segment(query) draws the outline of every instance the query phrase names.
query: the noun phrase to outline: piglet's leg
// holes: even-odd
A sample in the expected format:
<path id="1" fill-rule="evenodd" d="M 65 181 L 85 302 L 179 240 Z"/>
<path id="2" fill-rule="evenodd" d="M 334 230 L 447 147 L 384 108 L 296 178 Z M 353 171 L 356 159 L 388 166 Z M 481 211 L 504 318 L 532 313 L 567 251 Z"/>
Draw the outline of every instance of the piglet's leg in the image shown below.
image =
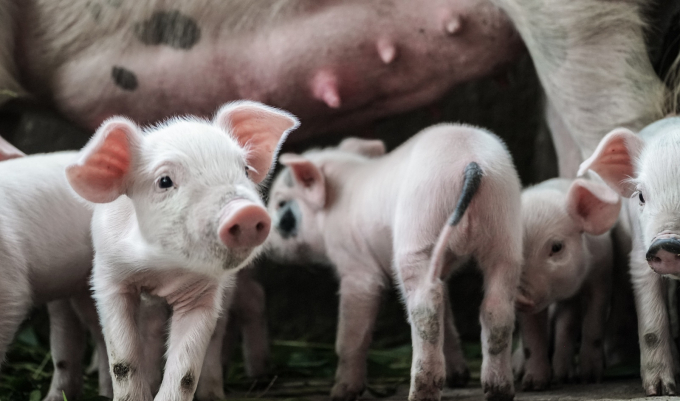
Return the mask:
<path id="1" fill-rule="evenodd" d="M 524 391 L 537 390 L 543 390 L 547 388 L 550 380 L 550 365 L 548 353 L 548 323 L 547 319 L 548 311 L 546 309 L 535 314 L 519 313 L 518 318 L 522 340 L 524 359 L 524 373 L 522 381 L 522 387 Z"/>
<path id="2" fill-rule="evenodd" d="M 173 307 L 167 357 L 161 388 L 154 399 L 158 401 L 189 401 L 193 399 L 196 386 L 200 376 L 203 362 L 207 348 L 218 320 L 222 302 L 222 292 L 215 288 L 214 290 L 206 289 L 200 292 L 204 294 L 199 298 L 188 300 L 181 300 L 171 303 L 182 307 Z"/>
<path id="3" fill-rule="evenodd" d="M 647 395 L 674 395 L 676 390 L 674 376 L 674 372 L 670 342 L 670 333 L 664 294 L 665 290 L 661 277 L 648 267 L 647 263 L 634 250 L 631 256 L 631 274 L 633 283 L 638 321 L 638 330 L 641 353 L 641 371 L 643 387 Z"/>
<path id="4" fill-rule="evenodd" d="M 555 348 L 552 362 L 554 378 L 556 382 L 560 383 L 567 382 L 574 378 L 574 357 L 576 349 L 576 343 L 578 339 L 580 317 L 578 300 L 571 300 L 569 301 L 561 302 L 557 304 L 555 321 Z"/>
<path id="5" fill-rule="evenodd" d="M 583 301 L 585 309 L 582 326 L 582 338 L 579 356 L 580 364 L 580 375 L 583 382 L 602 382 L 605 365 L 604 349 L 603 345 L 604 341 L 605 325 L 611 292 L 611 270 L 608 269 L 606 274 L 587 288 Z"/>
<path id="6" fill-rule="evenodd" d="M 98 374 L 99 382 L 99 395 L 111 398 L 113 397 L 112 381 L 110 373 L 106 346 L 94 301 L 89 292 L 80 296 L 71 298 L 71 304 L 84 324 L 88 327 L 90 333 L 95 344 L 95 351 Z M 60 401 L 64 398 L 59 398 Z"/>
<path id="7" fill-rule="evenodd" d="M 338 265 L 338 269 L 341 273 L 340 282 L 340 301 L 338 331 L 336 342 L 336 349 L 339 359 L 338 366 L 335 377 L 335 383 L 331 391 L 331 398 L 335 401 L 349 401 L 357 399 L 364 390 L 366 377 L 366 362 L 368 350 L 372 337 L 376 317 L 379 307 L 382 288 L 382 282 L 377 280 L 375 276 L 368 274 L 362 274 L 367 270 L 355 266 L 351 269 L 344 269 Z M 343 274 L 341 272 L 351 270 L 351 274 Z"/>
<path id="8" fill-rule="evenodd" d="M 446 376 L 446 370 L 443 350 L 444 340 L 445 291 L 443 282 L 437 278 L 431 279 L 427 278 L 430 256 L 430 252 L 419 251 L 405 252 L 407 248 L 402 246 L 395 259 L 410 322 L 413 351 L 409 401 L 439 400 Z"/>
<path id="9" fill-rule="evenodd" d="M 232 288 L 225 289 L 222 301 L 222 308 L 223 312 L 217 321 L 209 343 L 207 352 L 203 361 L 202 372 L 196 391 L 196 398 L 200 401 L 206 401 L 221 400 L 226 398 L 223 387 L 223 379 L 222 350 L 225 334 L 229 318 L 229 312 L 233 297 L 236 289 Z M 239 280 L 238 285 L 242 285 Z"/>
<path id="10" fill-rule="evenodd" d="M 478 262 L 484 274 L 485 295 L 480 310 L 480 321 L 482 328 L 482 341 L 483 359 L 481 375 L 481 381 L 485 396 L 489 400 L 510 400 L 514 398 L 514 389 L 511 364 L 511 347 L 515 316 L 514 310 L 515 300 L 515 294 L 519 285 L 520 265 L 514 262 L 495 258 L 499 253 L 489 252 L 487 254 L 478 256 Z"/>
<path id="11" fill-rule="evenodd" d="M 152 393 L 155 394 L 158 390 L 161 384 L 163 355 L 165 351 L 165 336 L 169 315 L 169 309 L 167 303 L 160 298 L 144 296 L 138 313 L 137 320 L 143 344 L 143 361 L 142 368 Z"/>
<path id="12" fill-rule="evenodd" d="M 470 373 L 462 351 L 460 340 L 456 327 L 447 288 L 444 284 L 445 292 L 445 296 L 444 305 L 445 309 L 444 322 L 444 353 L 446 364 L 446 379 L 448 387 L 464 387 L 468 382 L 470 377 Z"/>
<path id="13" fill-rule="evenodd" d="M 83 377 L 82 361 L 85 349 L 85 330 L 72 307 L 68 299 L 61 299 L 48 303 L 48 311 L 50 319 L 50 343 L 54 367 L 54 372 L 49 391 L 44 401 L 63 401 L 62 391 L 69 400 L 78 397 L 82 389 Z"/>
<path id="14" fill-rule="evenodd" d="M 243 349 L 246 372 L 249 377 L 259 377 L 266 374 L 269 361 L 269 353 L 268 332 L 265 305 L 265 293 L 263 287 L 252 276 L 250 269 L 244 269 L 239 272 L 238 284 L 232 309 L 242 335 Z"/>
<path id="15" fill-rule="evenodd" d="M 130 400 L 149 401 L 153 399 L 149 386 L 144 373 L 144 353 L 140 343 L 140 336 L 135 317 L 139 307 L 140 296 L 137 291 L 111 283 L 107 283 L 97 277 L 97 267 L 95 266 L 93 282 L 95 287 L 95 297 L 107 346 L 110 369 L 113 381 L 113 387 L 114 401 L 125 401 Z"/>

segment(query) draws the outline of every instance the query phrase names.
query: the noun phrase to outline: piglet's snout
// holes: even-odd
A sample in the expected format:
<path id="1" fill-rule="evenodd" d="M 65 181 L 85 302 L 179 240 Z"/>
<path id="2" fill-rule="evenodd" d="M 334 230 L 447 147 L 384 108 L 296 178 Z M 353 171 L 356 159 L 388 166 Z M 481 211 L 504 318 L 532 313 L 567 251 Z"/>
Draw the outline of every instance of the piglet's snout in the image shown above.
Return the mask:
<path id="1" fill-rule="evenodd" d="M 229 248 L 253 248 L 263 243 L 266 239 L 269 233 L 271 225 L 271 220 L 266 210 L 261 206 L 251 201 L 244 199 L 237 199 L 228 203 L 223 209 L 218 229 L 218 234 L 221 241 Z"/>
<path id="2" fill-rule="evenodd" d="M 650 267 L 656 272 L 660 274 L 676 274 L 680 273 L 680 240 L 673 238 L 656 239 L 651 245 L 646 255 L 646 258 Z"/>

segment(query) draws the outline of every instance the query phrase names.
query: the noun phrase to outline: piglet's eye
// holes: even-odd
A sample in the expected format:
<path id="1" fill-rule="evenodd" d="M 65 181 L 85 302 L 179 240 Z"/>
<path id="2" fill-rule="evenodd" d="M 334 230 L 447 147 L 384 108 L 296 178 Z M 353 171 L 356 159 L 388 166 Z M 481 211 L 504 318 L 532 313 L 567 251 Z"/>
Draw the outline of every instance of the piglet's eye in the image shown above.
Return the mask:
<path id="1" fill-rule="evenodd" d="M 278 203 L 278 208 L 281 208 L 285 206 L 287 202 L 283 200 Z"/>
<path id="2" fill-rule="evenodd" d="M 639 191 L 638 197 L 641 204 L 644 204 L 645 202 L 645 200 L 643 194 L 640 192 Z"/>
<path id="3" fill-rule="evenodd" d="M 563 244 L 560 242 L 556 242 L 552 244 L 551 251 L 551 255 L 558 253 L 563 249 Z"/>
<path id="4" fill-rule="evenodd" d="M 159 179 L 158 184 L 159 188 L 164 189 L 170 188 L 173 186 L 173 182 L 169 176 L 164 176 Z"/>
<path id="5" fill-rule="evenodd" d="M 247 166 L 245 166 L 245 173 L 246 177 L 249 177 L 249 167 Z"/>

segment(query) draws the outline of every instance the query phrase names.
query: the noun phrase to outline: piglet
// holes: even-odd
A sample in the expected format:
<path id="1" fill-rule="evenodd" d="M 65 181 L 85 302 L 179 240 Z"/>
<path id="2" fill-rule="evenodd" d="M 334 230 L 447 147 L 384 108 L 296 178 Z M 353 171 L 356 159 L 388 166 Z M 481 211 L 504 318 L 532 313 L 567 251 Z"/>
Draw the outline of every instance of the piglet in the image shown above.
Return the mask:
<path id="1" fill-rule="evenodd" d="M 352 138 L 343 141 L 338 148 L 310 151 L 302 155 L 284 154 L 279 160 L 286 167 L 273 183 L 268 207 L 275 225 L 268 246 L 275 258 L 290 261 L 325 261 L 334 264 L 340 280 L 340 315 L 336 345 L 339 361 L 331 397 L 335 400 L 354 400 L 363 392 L 366 373 L 366 357 L 383 288 L 394 278 L 404 298 L 414 346 L 409 400 L 439 400 L 444 381 L 464 383 L 468 372 L 462 353 L 442 280 L 471 258 L 476 259 L 484 275 L 486 293 L 481 309 L 483 357 L 481 380 L 487 399 L 512 399 L 514 395 L 510 356 L 516 288 L 519 284 L 522 256 L 521 237 L 515 233 L 520 225 L 520 184 L 509 153 L 498 138 L 484 130 L 467 126 L 443 124 L 426 129 L 387 155 L 383 142 Z"/>
<path id="2" fill-rule="evenodd" d="M 55 369 L 45 401 L 62 400 L 64 395 L 69 399 L 79 397 L 83 379 L 82 359 L 85 351 L 85 327 L 89 328 L 98 350 L 103 351 L 105 347 L 92 299 L 87 284 L 91 268 L 92 250 L 89 227 L 93 209 L 73 194 L 63 174 L 64 167 L 75 160 L 76 152 L 61 152 L 27 156 L 0 137 L 0 243 L 0 361 L 4 360 L 5 353 L 20 324 L 27 315 L 31 307 L 47 303 L 50 320 L 50 347 Z M 99 394 L 111 397 L 111 380 L 107 370 L 101 369 L 99 376 Z"/>
<path id="3" fill-rule="evenodd" d="M 609 231 L 617 220 L 621 206 L 620 197 L 603 183 L 582 179 L 552 179 L 522 191 L 522 227 L 524 235 L 524 263 L 519 295 L 517 299 L 522 343 L 513 357 L 516 373 L 524 372 L 522 385 L 524 390 L 544 390 L 550 383 L 548 307 L 555 304 L 555 349 L 552 359 L 553 376 L 558 382 L 570 379 L 574 372 L 573 363 L 575 346 L 580 330 L 582 339 L 579 355 L 581 378 L 585 381 L 601 381 L 604 369 L 603 339 L 611 289 L 613 256 Z"/>
<path id="4" fill-rule="evenodd" d="M 155 127 L 143 130 L 126 118 L 116 117 L 105 121 L 80 153 L 78 160 L 66 168 L 66 176 L 73 189 L 86 200 L 96 203 L 92 223 L 92 235 L 95 252 L 92 284 L 106 342 L 113 379 L 114 401 L 130 400 L 187 401 L 193 398 L 206 350 L 220 313 L 224 292 L 231 291 L 236 272 L 258 254 L 270 230 L 270 219 L 258 194 L 258 186 L 267 176 L 278 148 L 290 130 L 298 126 L 298 120 L 288 113 L 254 102 L 241 101 L 224 105 L 211 122 L 195 118 L 175 118 Z M 164 373 L 158 394 L 153 398 L 149 377 L 155 367 L 147 365 L 136 316 L 140 305 L 140 296 L 165 299 L 172 310 Z"/>
<path id="5" fill-rule="evenodd" d="M 637 134 L 625 128 L 617 128 L 604 137 L 593 154 L 580 167 L 579 174 L 583 174 L 589 170 L 596 172 L 607 184 L 625 198 L 624 208 L 631 222 L 632 251 L 630 257 L 630 273 L 633 285 L 638 321 L 642 383 L 647 395 L 671 395 L 676 393 L 675 373 L 668 315 L 665 299 L 665 286 L 662 277 L 680 279 L 680 176 L 680 117 L 669 117 L 650 124 Z"/>

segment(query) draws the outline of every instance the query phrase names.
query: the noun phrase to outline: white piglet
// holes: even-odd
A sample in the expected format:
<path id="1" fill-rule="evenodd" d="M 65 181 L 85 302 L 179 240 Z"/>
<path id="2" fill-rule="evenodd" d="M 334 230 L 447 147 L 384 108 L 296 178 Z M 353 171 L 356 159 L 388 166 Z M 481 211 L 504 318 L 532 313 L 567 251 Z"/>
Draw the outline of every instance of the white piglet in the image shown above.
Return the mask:
<path id="1" fill-rule="evenodd" d="M 92 251 L 89 227 L 93 209 L 72 193 L 63 173 L 64 168 L 75 160 L 76 152 L 60 152 L 27 156 L 0 137 L 0 197 L 0 363 L 4 360 L 5 354 L 19 326 L 33 306 L 47 303 L 50 321 L 50 346 L 54 368 L 51 384 L 44 400 L 53 401 L 78 397 L 82 388 L 83 376 L 82 360 L 85 352 L 85 325 L 89 329 L 100 352 L 106 350 L 87 283 L 91 269 Z M 107 371 L 102 369 L 99 375 L 99 394 L 111 396 L 111 381 Z M 101 366 L 106 364 L 106 359 L 101 359 Z"/>
<path id="2" fill-rule="evenodd" d="M 609 231 L 617 220 L 621 205 L 619 196 L 603 183 L 582 179 L 571 180 L 555 178 L 526 189 L 522 192 L 522 218 L 524 241 L 524 264 L 518 300 L 520 330 L 522 341 L 513 358 L 516 372 L 523 373 L 523 390 L 544 390 L 550 382 L 549 339 L 548 308 L 555 304 L 554 352 L 552 356 L 553 378 L 559 382 L 571 379 L 574 375 L 573 363 L 576 344 L 580 333 L 581 341 L 579 356 L 581 378 L 585 381 L 601 381 L 604 370 L 604 334 L 611 290 L 613 255 Z"/>
<path id="3" fill-rule="evenodd" d="M 383 288 L 394 278 L 404 297 L 411 328 L 413 347 L 410 400 L 438 400 L 446 378 L 453 384 L 464 384 L 468 370 L 462 354 L 450 307 L 442 280 L 469 259 L 474 257 L 484 274 L 485 295 L 480 314 L 482 328 L 483 360 L 481 379 L 487 399 L 512 399 L 514 395 L 510 356 L 515 297 L 521 270 L 521 236 L 516 234 L 520 221 L 520 184 L 509 153 L 497 137 L 481 129 L 462 125 L 442 124 L 424 130 L 390 153 L 383 155 L 385 148 L 382 142 L 349 138 L 338 147 L 308 152 L 302 155 L 283 154 L 279 161 L 287 167 L 274 182 L 270 195 L 269 210 L 275 222 L 269 245 L 275 257 L 295 261 L 311 260 L 328 261 L 335 265 L 340 281 L 340 314 L 336 346 L 339 362 L 331 395 L 334 400 L 353 400 L 361 394 L 365 384 L 367 353 Z"/>
<path id="4" fill-rule="evenodd" d="M 126 118 L 113 118 L 105 121 L 82 151 L 78 161 L 67 168 L 66 175 L 73 189 L 86 200 L 96 203 L 92 224 L 92 233 L 95 252 L 92 283 L 106 341 L 113 380 L 114 400 L 189 400 L 193 398 L 206 350 L 220 313 L 224 291 L 230 291 L 237 271 L 257 255 L 270 230 L 270 220 L 259 196 L 258 186 L 267 176 L 279 146 L 289 131 L 298 125 L 296 118 L 285 112 L 254 102 L 229 103 L 220 109 L 212 122 L 193 118 L 177 118 L 144 131 Z M 139 309 L 141 293 L 165 299 L 172 309 L 165 368 L 159 391 L 153 399 L 153 385 L 147 378 L 152 377 L 155 366 L 148 366 L 135 317 Z"/>
<path id="5" fill-rule="evenodd" d="M 633 284 L 638 320 L 638 330 L 641 355 L 641 372 L 644 389 L 648 395 L 675 394 L 674 364 L 662 276 L 680 280 L 680 138 L 680 117 L 670 117 L 648 125 L 638 135 L 625 128 L 615 129 L 604 137 L 592 156 L 581 165 L 579 175 L 590 169 L 596 172 L 611 187 L 627 200 L 624 204 L 631 222 L 633 247 L 630 258 L 630 272 Z"/>

